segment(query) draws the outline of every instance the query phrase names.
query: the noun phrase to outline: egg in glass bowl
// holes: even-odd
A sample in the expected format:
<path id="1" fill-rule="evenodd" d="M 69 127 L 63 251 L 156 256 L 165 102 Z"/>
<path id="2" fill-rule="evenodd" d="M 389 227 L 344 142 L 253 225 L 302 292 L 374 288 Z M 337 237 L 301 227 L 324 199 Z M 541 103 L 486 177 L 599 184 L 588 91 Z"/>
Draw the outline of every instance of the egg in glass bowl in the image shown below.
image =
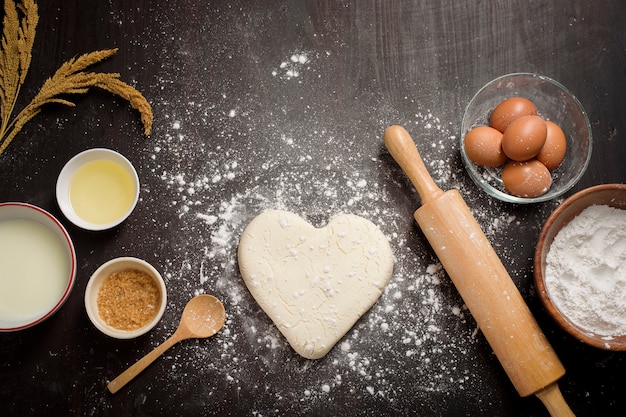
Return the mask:
<path id="1" fill-rule="evenodd" d="M 463 163 L 469 175 L 479 188 L 491 196 L 506 202 L 522 204 L 544 202 L 563 195 L 577 183 L 586 171 L 592 152 L 592 130 L 586 113 L 580 102 L 568 89 L 558 82 L 545 76 L 529 73 L 514 73 L 499 77 L 489 82 L 476 93 L 467 105 L 461 122 L 460 149 Z"/>

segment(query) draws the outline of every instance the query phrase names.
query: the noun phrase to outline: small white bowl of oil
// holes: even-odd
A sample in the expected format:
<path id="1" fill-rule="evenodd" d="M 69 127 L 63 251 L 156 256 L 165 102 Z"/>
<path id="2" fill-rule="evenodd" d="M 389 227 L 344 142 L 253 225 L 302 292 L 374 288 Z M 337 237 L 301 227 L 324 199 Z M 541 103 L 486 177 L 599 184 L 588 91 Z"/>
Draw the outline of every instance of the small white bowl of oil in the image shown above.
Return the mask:
<path id="1" fill-rule="evenodd" d="M 109 229 L 118 225 L 128 217 L 135 207 L 138 200 L 140 186 L 137 173 L 130 161 L 122 155 L 112 150 L 103 148 L 95 148 L 81 152 L 68 161 L 60 173 L 56 185 L 56 196 L 59 207 L 67 219 L 82 229 L 96 231 Z"/>
<path id="2" fill-rule="evenodd" d="M 58 220 L 48 212 L 31 204 L 16 202 L 0 203 L 0 332 L 7 332 L 21 330 L 42 322 L 56 312 L 68 298 L 74 285 L 76 273 L 76 255 L 72 241 L 66 230 Z"/>

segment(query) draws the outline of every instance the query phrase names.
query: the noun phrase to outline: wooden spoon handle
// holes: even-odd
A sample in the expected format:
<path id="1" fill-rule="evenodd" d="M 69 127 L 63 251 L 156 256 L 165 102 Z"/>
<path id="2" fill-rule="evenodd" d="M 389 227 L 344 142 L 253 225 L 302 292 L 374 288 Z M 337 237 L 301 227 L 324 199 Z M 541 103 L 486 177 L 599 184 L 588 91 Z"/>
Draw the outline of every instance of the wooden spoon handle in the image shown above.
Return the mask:
<path id="1" fill-rule="evenodd" d="M 535 394 L 542 402 L 552 417 L 574 417 L 575 415 L 569 407 L 562 395 L 556 382 L 555 382 L 536 392 Z"/>
<path id="2" fill-rule="evenodd" d="M 127 369 L 107 385 L 108 388 L 111 393 L 115 393 L 118 391 L 151 364 L 168 349 L 184 338 L 179 335 L 181 334 L 174 333 L 173 335 Z"/>
<path id="3" fill-rule="evenodd" d="M 406 174 L 416 189 L 421 199 L 423 204 L 427 203 L 434 200 L 444 193 L 436 184 L 433 180 L 424 164 L 413 140 L 407 131 L 401 126 L 394 125 L 387 128 L 384 133 L 384 141 L 387 148 L 391 155 Z"/>

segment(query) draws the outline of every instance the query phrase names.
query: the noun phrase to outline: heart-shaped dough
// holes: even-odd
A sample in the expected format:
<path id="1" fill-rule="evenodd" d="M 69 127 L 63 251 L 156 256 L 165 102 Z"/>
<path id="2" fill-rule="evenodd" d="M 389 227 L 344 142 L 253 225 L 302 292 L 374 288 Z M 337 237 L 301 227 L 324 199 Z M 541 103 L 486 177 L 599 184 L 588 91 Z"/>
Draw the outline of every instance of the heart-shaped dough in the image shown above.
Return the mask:
<path id="1" fill-rule="evenodd" d="M 294 213 L 278 210 L 271 210 L 258 215 L 245 229 L 239 242 L 238 253 L 239 268 L 248 289 L 261 307 L 272 320 L 296 352 L 306 358 L 319 359 L 329 352 L 336 343 L 377 300 L 382 293 L 393 272 L 393 257 L 388 240 L 372 222 L 356 215 L 342 214 L 335 217 L 324 228 L 316 228 Z"/>

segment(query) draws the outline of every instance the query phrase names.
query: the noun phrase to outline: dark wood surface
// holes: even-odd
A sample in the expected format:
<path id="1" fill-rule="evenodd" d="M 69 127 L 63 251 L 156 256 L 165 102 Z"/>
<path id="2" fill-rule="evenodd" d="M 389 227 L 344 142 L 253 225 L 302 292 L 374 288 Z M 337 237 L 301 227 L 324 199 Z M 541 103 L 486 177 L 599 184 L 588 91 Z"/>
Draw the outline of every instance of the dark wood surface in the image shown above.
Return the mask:
<path id="1" fill-rule="evenodd" d="M 75 242 L 79 265 L 76 284 L 68 302 L 49 320 L 29 330 L 0 334 L 0 411 L 4 416 L 239 415 L 301 415 L 548 416 L 538 399 L 519 397 L 411 218 L 420 200 L 384 148 L 381 133 L 391 124 L 403 124 L 415 139 L 433 177 L 443 189 L 460 189 L 568 371 L 558 385 L 578 416 L 624 416 L 626 355 L 585 346 L 563 332 L 545 313 L 535 293 L 532 278 L 532 255 L 541 225 L 560 201 L 524 206 L 499 203 L 479 191 L 463 170 L 457 142 L 464 107 L 482 84 L 510 72 L 534 72 L 554 78 L 572 90 L 588 112 L 594 135 L 594 152 L 587 173 L 570 193 L 600 183 L 625 182 L 626 4 L 620 1 L 344 1 L 274 2 L 173 0 L 84 2 L 53 0 L 40 3 L 40 19 L 31 70 L 21 98 L 25 102 L 66 59 L 97 49 L 118 47 L 118 54 L 93 70 L 118 72 L 145 95 L 155 110 L 152 136 L 144 137 L 138 115 L 124 101 L 97 91 L 77 99 L 77 108 L 49 107 L 28 124 L 0 158 L 0 201 L 24 201 L 48 209 L 64 223 Z M 396 262 L 393 278 L 380 300 L 325 358 L 312 362 L 296 355 L 248 293 L 238 272 L 236 250 L 240 232 L 255 215 L 268 208 L 290 209 L 320 227 L 339 212 L 358 214 L 375 222 L 390 239 Z M 135 164 L 143 186 L 138 206 L 126 223 L 111 231 L 90 234 L 65 221 L 55 202 L 55 179 L 65 162 L 79 151 L 103 146 L 122 152 Z M 98 332 L 87 319 L 82 298 L 88 278 L 101 263 L 118 256 L 137 256 L 150 262 L 165 276 L 169 300 L 164 318 L 152 332 L 131 342 L 111 339 Z M 222 332 L 210 339 L 185 341 L 172 349 L 115 396 L 108 393 L 105 384 L 173 333 L 186 300 L 205 291 L 223 300 L 229 318 Z"/>

